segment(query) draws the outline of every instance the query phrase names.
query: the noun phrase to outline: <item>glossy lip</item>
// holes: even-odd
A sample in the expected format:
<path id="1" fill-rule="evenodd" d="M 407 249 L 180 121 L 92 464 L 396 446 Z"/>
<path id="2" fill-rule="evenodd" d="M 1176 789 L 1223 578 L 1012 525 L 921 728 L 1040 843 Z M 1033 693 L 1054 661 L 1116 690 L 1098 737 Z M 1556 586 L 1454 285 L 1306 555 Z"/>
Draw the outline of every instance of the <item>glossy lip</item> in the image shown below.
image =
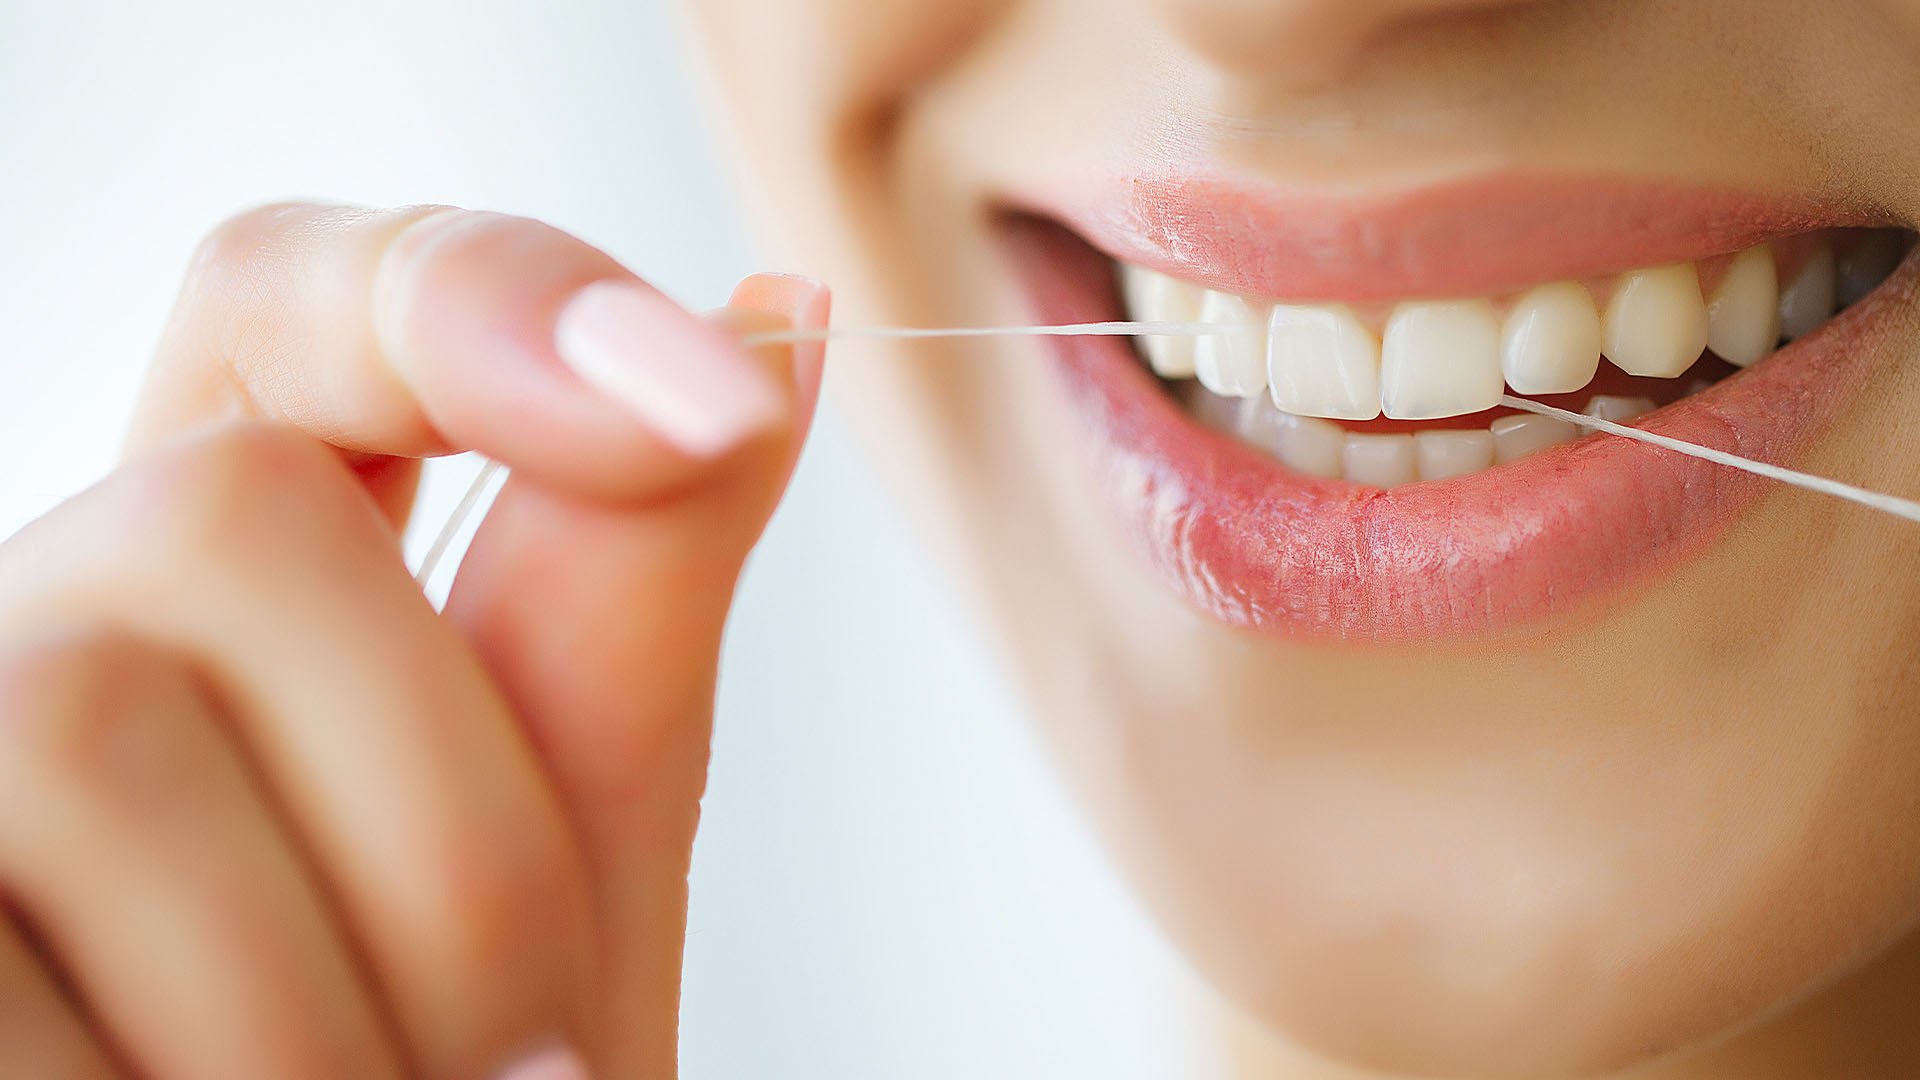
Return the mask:
<path id="1" fill-rule="evenodd" d="M 1734 253 L 1768 239 L 1829 227 L 1875 227 L 1895 224 L 1889 216 L 1875 210 L 1665 183 L 1503 173 L 1359 198 L 1277 190 L 1271 184 L 1226 177 L 1132 178 L 1088 185 L 1082 190 L 1049 189 L 1018 200 L 1018 208 L 1064 223 L 1110 257 L 1223 291 L 1300 301 L 1365 301 L 1502 295 L 1549 281 L 1592 278 L 1632 269 Z"/>
<path id="2" fill-rule="evenodd" d="M 1482 473 L 1384 491 L 1300 474 L 1187 416 L 1119 338 L 1048 338 L 1094 454 L 1097 474 L 1125 531 L 1172 587 L 1192 605 L 1229 625 L 1284 635 L 1389 642 L 1492 632 L 1576 608 L 1587 599 L 1700 553 L 1769 484 L 1750 475 L 1615 438 L 1589 436 Z M 1880 314 L 1911 292 L 1917 261 L 1911 258 L 1880 291 L 1765 361 L 1638 421 L 1646 429 L 1763 460 L 1788 462 L 1869 379 L 1872 350 L 1857 348 Z M 1119 306 L 1111 262 L 1060 224 L 1022 215 L 1004 219 L 1000 232 L 1039 321 L 1074 322 L 1113 318 Z"/>

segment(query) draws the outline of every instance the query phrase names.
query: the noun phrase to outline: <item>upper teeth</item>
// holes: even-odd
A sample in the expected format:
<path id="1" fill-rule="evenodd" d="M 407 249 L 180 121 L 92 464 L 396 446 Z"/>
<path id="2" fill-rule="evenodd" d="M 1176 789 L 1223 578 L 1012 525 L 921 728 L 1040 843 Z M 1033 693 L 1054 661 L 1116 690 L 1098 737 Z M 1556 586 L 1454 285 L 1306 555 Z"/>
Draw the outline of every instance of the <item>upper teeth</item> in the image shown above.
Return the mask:
<path id="1" fill-rule="evenodd" d="M 1902 251 L 1896 234 L 1871 232 L 1839 254 L 1824 235 L 1782 289 L 1774 251 L 1765 244 L 1736 255 L 1708 296 L 1702 296 L 1699 269 L 1691 262 L 1629 271 L 1601 288 L 1573 281 L 1544 284 L 1511 298 L 1399 302 L 1373 323 L 1346 305 L 1278 303 L 1209 290 L 1140 267 L 1122 266 L 1122 284 L 1130 319 L 1214 323 L 1241 330 L 1196 338 L 1144 337 L 1141 349 L 1157 374 L 1174 379 L 1194 377 L 1216 395 L 1245 398 L 1267 392 L 1278 409 L 1292 415 L 1359 421 L 1380 417 L 1421 421 L 1493 409 L 1507 386 L 1521 395 L 1577 392 L 1595 377 L 1602 355 L 1630 375 L 1679 377 L 1709 348 L 1733 365 L 1748 366 L 1771 352 L 1781 339 L 1803 336 L 1831 317 L 1841 299 L 1856 300 L 1891 272 Z"/>

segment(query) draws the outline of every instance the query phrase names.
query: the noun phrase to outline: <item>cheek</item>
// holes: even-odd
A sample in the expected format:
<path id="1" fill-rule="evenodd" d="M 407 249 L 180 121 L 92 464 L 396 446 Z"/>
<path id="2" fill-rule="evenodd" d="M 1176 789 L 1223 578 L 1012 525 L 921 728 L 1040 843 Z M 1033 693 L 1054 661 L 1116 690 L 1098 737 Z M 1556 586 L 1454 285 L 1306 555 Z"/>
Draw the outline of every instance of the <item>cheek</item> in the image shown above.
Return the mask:
<path id="1" fill-rule="evenodd" d="M 965 51 L 980 26 L 1005 3 L 996 0 L 705 0 L 687 4 L 689 20 L 706 49 L 723 94 L 764 136 L 797 129 L 814 135 L 845 130 L 848 125 L 883 118 L 915 85 L 930 78 Z"/>

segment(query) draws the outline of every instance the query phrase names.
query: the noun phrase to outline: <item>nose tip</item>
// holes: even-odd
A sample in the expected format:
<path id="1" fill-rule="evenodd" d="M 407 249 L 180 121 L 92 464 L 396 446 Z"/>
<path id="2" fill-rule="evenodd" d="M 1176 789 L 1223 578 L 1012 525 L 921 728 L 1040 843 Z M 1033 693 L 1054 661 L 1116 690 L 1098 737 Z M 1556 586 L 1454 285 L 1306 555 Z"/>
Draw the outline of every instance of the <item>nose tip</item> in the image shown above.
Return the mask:
<path id="1" fill-rule="evenodd" d="M 1369 44 L 1397 24 L 1541 0 L 1151 0 L 1175 35 L 1196 51 L 1224 68 L 1301 88 L 1333 82 L 1362 59 Z"/>

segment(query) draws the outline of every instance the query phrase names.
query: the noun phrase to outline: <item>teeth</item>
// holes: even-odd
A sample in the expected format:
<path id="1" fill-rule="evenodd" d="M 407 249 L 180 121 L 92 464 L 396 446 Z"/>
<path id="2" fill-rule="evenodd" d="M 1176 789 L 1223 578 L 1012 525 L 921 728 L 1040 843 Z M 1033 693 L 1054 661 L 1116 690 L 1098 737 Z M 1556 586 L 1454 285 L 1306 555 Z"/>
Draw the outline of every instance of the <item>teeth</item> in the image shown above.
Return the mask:
<path id="1" fill-rule="evenodd" d="M 1864 234 L 1837 256 L 1838 298 L 1841 307 L 1849 306 L 1866 297 L 1896 269 L 1903 255 L 1901 238 L 1896 232 L 1876 231 Z"/>
<path id="2" fill-rule="evenodd" d="M 1275 407 L 1297 415 L 1352 420 L 1371 420 L 1380 414 L 1381 349 L 1377 340 L 1350 309 L 1340 306 L 1281 305 L 1273 307 L 1268 324 L 1266 374 Z"/>
<path id="3" fill-rule="evenodd" d="M 1502 336 L 1502 364 L 1506 383 L 1518 394 L 1551 394 L 1575 392 L 1589 383 L 1597 373 L 1601 349 L 1601 328 L 1599 312 L 1587 287 L 1571 282 L 1561 282 L 1537 287 L 1518 298 L 1507 317 Z"/>
<path id="4" fill-rule="evenodd" d="M 1121 266 L 1118 279 L 1130 319 L 1232 327 L 1232 333 L 1137 338 L 1141 355 L 1199 421 L 1278 458 L 1294 472 L 1382 487 L 1462 476 L 1584 435 L 1579 425 L 1532 414 L 1503 417 L 1482 430 L 1433 429 L 1391 434 L 1350 429 L 1328 421 L 1424 421 L 1483 412 L 1496 406 L 1506 387 L 1521 395 L 1577 394 L 1594 382 L 1602 356 L 1631 376 L 1675 379 L 1685 375 L 1708 349 L 1732 365 L 1746 367 L 1823 324 L 1841 306 L 1859 301 L 1892 274 L 1909 248 L 1910 234 L 1850 229 L 1798 238 L 1810 254 L 1784 287 L 1771 242 L 1734 254 L 1710 297 L 1701 296 L 1699 270 L 1690 262 L 1621 273 L 1610 285 L 1571 280 L 1542 284 L 1509 299 L 1414 300 L 1356 308 L 1336 303 L 1276 303 L 1198 287 L 1143 268 Z M 1662 390 L 1653 396 L 1589 395 L 1585 414 L 1624 424 L 1656 409 L 1656 402 L 1696 393 L 1710 383 L 1694 375 L 1679 394 Z"/>
<path id="5" fill-rule="evenodd" d="M 1412 482 L 1417 476 L 1414 440 L 1411 435 L 1367 435 L 1348 433 L 1345 440 L 1343 459 L 1345 478 L 1355 483 L 1385 488 Z"/>
<path id="6" fill-rule="evenodd" d="M 1290 417 L 1292 422 L 1283 428 L 1279 435 L 1276 453 L 1280 461 L 1297 472 L 1333 479 L 1344 476 L 1344 447 L 1347 436 L 1343 429 L 1328 420 L 1306 417 Z"/>
<path id="7" fill-rule="evenodd" d="M 1207 389 L 1222 396 L 1245 397 L 1259 394 L 1267 386 L 1266 335 L 1258 324 L 1265 323 L 1265 311 L 1257 312 L 1248 300 L 1231 294 L 1208 290 L 1203 295 L 1198 315 L 1199 322 L 1246 327 L 1242 332 L 1209 335 L 1195 339 L 1194 358 L 1196 375 Z"/>
<path id="8" fill-rule="evenodd" d="M 1746 367 L 1772 352 L 1777 345 L 1780 334 L 1780 299 L 1774 260 L 1770 249 L 1763 245 L 1744 251 L 1733 260 L 1708 306 L 1709 327 L 1708 348 L 1735 366 Z"/>
<path id="9" fill-rule="evenodd" d="M 1823 244 L 1815 249 L 1792 283 L 1782 292 L 1779 304 L 1782 336 L 1788 340 L 1797 339 L 1813 331 L 1833 315 L 1837 300 L 1837 271 L 1835 258 L 1831 248 Z"/>
<path id="10" fill-rule="evenodd" d="M 1468 474 L 1490 468 L 1494 462 L 1494 444 L 1491 430 L 1439 430 L 1414 433 L 1416 468 L 1421 480 L 1439 480 Z"/>
<path id="11" fill-rule="evenodd" d="M 1697 271 L 1691 263 L 1630 272 L 1622 276 L 1605 313 L 1603 325 L 1603 352 L 1616 366 L 1633 375 L 1673 378 L 1687 371 L 1706 348 L 1709 328 L 1707 310 L 1700 294 Z"/>
<path id="12" fill-rule="evenodd" d="M 1389 321 L 1382 346 L 1379 401 L 1388 418 L 1414 420 L 1433 419 L 1481 412 L 1496 405 L 1505 388 L 1500 359 L 1501 329 L 1499 315 L 1489 301 L 1411 302 L 1397 305 Z"/>
<path id="13" fill-rule="evenodd" d="M 1202 290 L 1161 273 L 1128 265 L 1121 265 L 1121 283 L 1128 310 L 1137 319 L 1145 321 L 1191 322 L 1199 320 Z M 1149 336 L 1140 339 L 1140 346 L 1153 371 L 1162 377 L 1170 379 L 1191 378 L 1195 373 L 1194 357 L 1196 341 L 1193 337 Z"/>
<path id="14" fill-rule="evenodd" d="M 1574 439 L 1580 431 L 1573 423 L 1556 418 L 1528 414 L 1504 417 L 1493 422 L 1490 427 L 1496 464 L 1506 464 L 1551 446 Z"/>
<path id="15" fill-rule="evenodd" d="M 1585 415 L 1620 423 L 1624 423 L 1654 410 L 1658 406 L 1652 398 L 1603 395 L 1593 395 L 1584 411 Z"/>

